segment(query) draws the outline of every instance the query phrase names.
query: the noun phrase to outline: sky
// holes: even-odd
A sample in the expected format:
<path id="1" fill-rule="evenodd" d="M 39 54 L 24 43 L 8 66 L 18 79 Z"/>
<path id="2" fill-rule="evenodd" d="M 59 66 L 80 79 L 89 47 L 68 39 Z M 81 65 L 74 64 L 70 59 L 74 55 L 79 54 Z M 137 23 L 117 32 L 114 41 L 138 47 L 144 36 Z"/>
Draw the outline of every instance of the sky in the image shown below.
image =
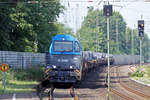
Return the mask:
<path id="1" fill-rule="evenodd" d="M 150 39 L 150 2 L 147 2 L 143 0 L 109 0 L 110 1 L 109 3 L 113 5 L 113 11 L 119 11 L 123 17 L 127 24 L 127 26 L 133 29 L 137 28 L 137 20 L 139 20 L 143 19 L 145 22 L 145 32 L 149 37 Z M 66 8 L 66 9 L 63 15 L 62 13 L 61 16 L 58 20 L 58 21 L 63 23 L 67 26 L 73 29 L 74 32 L 76 33 L 77 30 L 80 29 L 82 22 L 87 14 L 88 8 L 89 6 L 93 6 L 96 9 L 103 9 L 103 6 L 106 2 L 106 0 L 61 0 L 62 6 L 63 4 Z M 150 1 L 150 0 L 146 0 L 149 1 Z M 104 2 L 101 2 L 102 1 Z"/>

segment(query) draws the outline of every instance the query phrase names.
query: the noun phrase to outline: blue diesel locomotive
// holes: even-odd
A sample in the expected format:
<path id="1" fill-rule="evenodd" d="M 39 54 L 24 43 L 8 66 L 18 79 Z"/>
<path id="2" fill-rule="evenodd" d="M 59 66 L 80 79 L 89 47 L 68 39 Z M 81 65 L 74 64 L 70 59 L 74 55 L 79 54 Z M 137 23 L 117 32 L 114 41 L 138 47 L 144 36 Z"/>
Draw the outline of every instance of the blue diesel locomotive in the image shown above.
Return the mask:
<path id="1" fill-rule="evenodd" d="M 81 80 L 82 62 L 82 54 L 80 42 L 75 38 L 69 35 L 68 35 L 61 34 L 57 35 L 52 38 L 52 42 L 46 57 L 47 72 L 47 74 L 49 82 L 53 84 L 58 83 L 75 83 Z"/>

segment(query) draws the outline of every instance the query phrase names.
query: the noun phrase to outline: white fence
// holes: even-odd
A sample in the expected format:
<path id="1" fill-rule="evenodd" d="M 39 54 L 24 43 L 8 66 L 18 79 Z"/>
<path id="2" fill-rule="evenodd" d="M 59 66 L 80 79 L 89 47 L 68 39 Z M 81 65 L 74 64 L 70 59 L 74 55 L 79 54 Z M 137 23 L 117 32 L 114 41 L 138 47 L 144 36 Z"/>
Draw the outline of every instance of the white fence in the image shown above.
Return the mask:
<path id="1" fill-rule="evenodd" d="M 46 61 L 45 63 L 45 53 L 37 53 L 21 52 L 5 51 L 0 51 L 0 66 L 3 63 L 5 63 L 9 65 L 9 67 L 14 68 L 20 68 L 24 69 L 34 67 L 32 66 L 37 66 L 35 67 L 45 65 Z M 140 62 L 140 56 L 138 55 L 114 55 L 115 63 L 113 64 L 139 64 Z"/>
<path id="2" fill-rule="evenodd" d="M 40 66 L 45 65 L 45 54 L 43 53 L 37 53 L 21 52 L 5 51 L 0 51 L 0 64 L 4 63 L 8 64 L 11 68 L 20 68 L 24 69 L 33 67 L 34 66 Z"/>

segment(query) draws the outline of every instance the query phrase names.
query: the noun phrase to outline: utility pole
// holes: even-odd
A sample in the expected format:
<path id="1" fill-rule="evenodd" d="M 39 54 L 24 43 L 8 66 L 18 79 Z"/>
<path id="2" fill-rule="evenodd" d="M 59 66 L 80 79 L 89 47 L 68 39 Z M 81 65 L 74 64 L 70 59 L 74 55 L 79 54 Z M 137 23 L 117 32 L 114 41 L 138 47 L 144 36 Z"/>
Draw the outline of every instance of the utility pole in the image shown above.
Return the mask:
<path id="1" fill-rule="evenodd" d="M 119 52 L 119 48 L 118 35 L 118 20 L 116 18 L 116 41 L 117 53 Z"/>
<path id="2" fill-rule="evenodd" d="M 75 27 L 75 32 L 77 35 L 78 23 L 78 12 L 79 4 L 76 4 L 76 14 L 75 25 L 76 29 Z"/>
<path id="3" fill-rule="evenodd" d="M 110 65 L 109 52 L 109 17 L 107 17 L 107 50 L 108 64 L 108 99 L 106 100 L 110 100 Z"/>
<path id="4" fill-rule="evenodd" d="M 150 61 L 150 47 L 148 48 L 149 50 L 148 49 L 149 54 L 148 52 L 149 56 L 148 58 L 149 58 L 148 61 L 149 63 Z M 150 45 L 149 41 L 148 43 L 148 47 Z"/>
<path id="5" fill-rule="evenodd" d="M 96 22 L 96 28 L 97 32 L 96 35 L 97 33 L 96 38 L 96 42 L 97 40 L 96 45 L 97 46 L 96 49 L 97 53 L 99 50 L 99 16 L 98 18 L 99 12 L 99 5 L 102 4 L 100 3 L 104 1 L 102 0 L 98 3 L 97 7 L 97 11 Z"/>
<path id="6" fill-rule="evenodd" d="M 132 28 L 131 37 L 131 53 L 132 57 L 134 54 L 134 40 L 133 36 L 134 30 Z M 134 59 L 132 59 L 132 63 L 134 64 Z M 134 24 L 134 26 L 135 26 L 135 25 Z"/>
<path id="7" fill-rule="evenodd" d="M 140 65 L 139 70 L 140 70 L 142 63 L 142 38 L 140 38 Z"/>
<path id="8" fill-rule="evenodd" d="M 127 28 L 127 26 L 125 31 L 126 37 L 125 36 L 126 39 L 126 45 L 128 41 L 128 39 Z"/>
<path id="9" fill-rule="evenodd" d="M 98 52 L 98 37 L 99 29 L 98 25 L 99 23 L 98 16 L 98 12 L 99 12 L 97 7 L 97 11 L 96 22 L 96 52 Z"/>
<path id="10" fill-rule="evenodd" d="M 107 100 L 111 100 L 110 89 L 110 65 L 109 52 L 109 19 L 111 15 L 112 17 L 112 6 L 111 4 L 110 6 L 108 1 L 108 5 L 104 5 L 103 12 L 104 12 L 104 16 L 106 16 L 107 22 L 107 56 L 108 60 L 107 58 L 108 63 L 107 61 L 108 69 L 108 77 L 107 81 L 108 89 L 108 95 Z"/>
<path id="11" fill-rule="evenodd" d="M 131 39 L 131 54 L 134 55 L 134 47 L 133 34 L 133 30 L 132 28 Z"/>

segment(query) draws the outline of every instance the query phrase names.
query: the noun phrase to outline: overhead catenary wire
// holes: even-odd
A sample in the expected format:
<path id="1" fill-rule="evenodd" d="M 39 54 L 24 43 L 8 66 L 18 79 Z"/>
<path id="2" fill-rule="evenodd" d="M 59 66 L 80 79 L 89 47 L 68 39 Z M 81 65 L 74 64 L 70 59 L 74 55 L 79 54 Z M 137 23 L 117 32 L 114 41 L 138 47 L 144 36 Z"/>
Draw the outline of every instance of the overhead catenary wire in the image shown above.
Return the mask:
<path id="1" fill-rule="evenodd" d="M 54 2 L 58 2 L 58 1 L 54 1 L 50 0 L 45 1 L 31 0 L 26 1 L 28 2 L 20 1 L 11 1 L 5 2 L 7 1 L 2 2 L 2 0 L 0 3 L 8 4 L 9 3 L 15 3 L 19 2 L 26 3 L 40 3 L 38 2 L 45 3 Z M 110 3 L 113 2 L 111 3 L 116 2 L 130 2 L 128 3 L 137 2 L 150 2 L 150 0 L 143 0 L 145 1 L 141 0 L 101 0 L 104 1 L 104 2 L 109 1 Z M 70 3 L 71 2 L 99 2 L 100 0 L 69 0 Z M 60 2 L 68 2 L 69 1 L 62 0 L 60 0 Z"/>

